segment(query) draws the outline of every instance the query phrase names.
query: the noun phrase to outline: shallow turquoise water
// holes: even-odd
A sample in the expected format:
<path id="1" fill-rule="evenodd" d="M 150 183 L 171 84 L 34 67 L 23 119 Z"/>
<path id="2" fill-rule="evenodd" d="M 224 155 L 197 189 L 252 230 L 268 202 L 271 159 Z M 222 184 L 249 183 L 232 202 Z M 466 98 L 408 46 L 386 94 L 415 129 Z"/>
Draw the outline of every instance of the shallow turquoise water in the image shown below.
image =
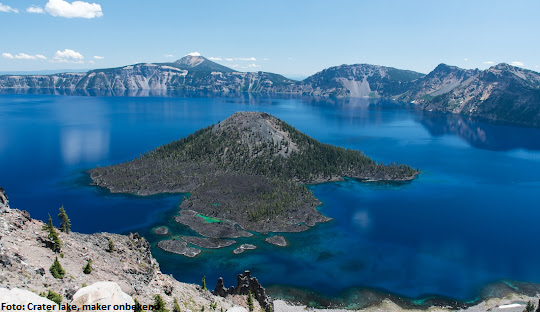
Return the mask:
<path id="1" fill-rule="evenodd" d="M 364 183 L 350 180 L 310 187 L 324 204 L 319 210 L 333 219 L 306 232 L 285 234 L 290 243 L 288 248 L 280 248 L 263 242 L 263 235 L 237 241 L 253 243 L 260 248 L 237 255 L 232 254 L 234 246 L 218 250 L 205 250 L 199 257 L 192 259 L 153 250 L 163 270 L 183 281 L 199 283 L 205 274 L 210 287 L 222 275 L 227 286 L 236 282 L 236 274 L 248 268 L 265 285 L 279 284 L 310 289 L 333 297 L 353 287 L 374 288 L 414 298 L 432 294 L 466 300 L 475 298 L 484 284 L 504 279 L 540 282 L 540 236 L 536 227 L 540 216 L 540 130 L 513 126 L 449 115 L 430 114 L 399 108 L 396 103 L 359 100 L 340 102 L 248 97 L 234 98 L 90 97 L 27 95 L 0 95 L 0 185 L 6 189 L 13 207 L 28 210 L 33 217 L 45 220 L 49 212 L 54 216 L 61 205 L 65 206 L 76 231 L 85 232 L 108 231 L 120 233 L 139 231 L 154 244 L 159 238 L 149 232 L 153 226 L 169 225 L 174 235 L 193 233 L 171 220 L 183 195 L 162 195 L 143 198 L 131 195 L 114 195 L 90 185 L 85 171 L 95 166 L 104 166 L 128 160 L 159 145 L 179 138 L 218 121 L 239 110 L 267 111 L 323 142 L 361 150 L 379 161 L 408 163 L 424 172 L 414 182 L 398 184 Z"/>

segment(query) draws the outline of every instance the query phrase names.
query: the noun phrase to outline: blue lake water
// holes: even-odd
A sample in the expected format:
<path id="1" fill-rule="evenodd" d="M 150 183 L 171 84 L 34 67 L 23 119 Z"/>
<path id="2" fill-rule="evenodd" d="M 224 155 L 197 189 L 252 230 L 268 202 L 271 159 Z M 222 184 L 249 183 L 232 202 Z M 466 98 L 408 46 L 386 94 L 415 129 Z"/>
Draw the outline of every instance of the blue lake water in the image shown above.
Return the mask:
<path id="1" fill-rule="evenodd" d="M 233 247 L 217 250 L 205 250 L 199 257 L 191 259 L 152 249 L 163 270 L 182 281 L 199 283 L 204 274 L 212 288 L 219 276 L 224 276 L 226 286 L 235 283 L 237 274 L 248 268 L 266 286 L 279 284 L 313 290 L 328 296 L 336 296 L 350 288 L 359 287 L 374 288 L 413 298 L 429 295 L 438 295 L 464 300 L 475 298 L 485 284 L 505 279 L 540 283 L 540 237 L 538 229 L 540 214 L 540 129 L 525 128 L 451 115 L 425 113 L 400 107 L 394 102 L 361 100 L 341 101 L 315 101 L 296 99 L 272 99 L 247 96 L 235 98 L 104 97 L 35 95 L 0 95 L 0 185 L 6 189 L 12 207 L 29 211 L 34 218 L 46 220 L 48 212 L 55 217 L 61 204 L 65 206 L 73 224 L 73 230 L 86 233 L 101 231 L 123 233 L 138 231 L 155 245 L 159 238 L 151 233 L 152 226 L 169 225 L 175 236 L 193 232 L 171 221 L 183 195 L 164 195 L 145 197 L 113 195 L 90 184 L 85 171 L 93 167 L 119 163 L 223 119 L 237 111 L 252 110 L 269 112 L 322 142 L 358 149 L 377 160 L 410 164 L 423 172 L 415 181 L 402 184 L 361 183 L 349 180 L 309 187 L 324 204 L 319 209 L 334 220 L 302 233 L 285 234 L 291 246 L 282 248 L 264 243 L 261 235 L 237 241 L 255 243 L 259 248 L 240 255 L 232 255 Z"/>

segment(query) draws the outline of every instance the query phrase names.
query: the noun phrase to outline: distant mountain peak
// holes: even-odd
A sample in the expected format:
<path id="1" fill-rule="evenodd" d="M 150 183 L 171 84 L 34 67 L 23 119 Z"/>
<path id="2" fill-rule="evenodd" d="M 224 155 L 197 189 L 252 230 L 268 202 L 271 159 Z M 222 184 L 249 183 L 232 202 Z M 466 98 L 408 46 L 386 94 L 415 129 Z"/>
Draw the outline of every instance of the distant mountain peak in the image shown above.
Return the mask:
<path id="1" fill-rule="evenodd" d="M 466 70 L 456 66 L 450 65 L 444 63 L 440 63 L 433 71 L 438 71 L 445 70 L 443 71 L 454 70 Z"/>
<path id="2" fill-rule="evenodd" d="M 193 52 L 174 62 L 173 64 L 182 69 L 190 70 L 203 71 L 228 72 L 234 72 L 234 70 L 225 66 L 219 64 L 209 60 L 201 55 L 201 54 L 197 52 Z"/>
<path id="3" fill-rule="evenodd" d="M 193 52 L 174 62 L 176 64 L 184 65 L 190 67 L 194 67 L 199 65 L 205 61 L 206 60 L 208 60 L 202 56 L 197 52 Z"/>

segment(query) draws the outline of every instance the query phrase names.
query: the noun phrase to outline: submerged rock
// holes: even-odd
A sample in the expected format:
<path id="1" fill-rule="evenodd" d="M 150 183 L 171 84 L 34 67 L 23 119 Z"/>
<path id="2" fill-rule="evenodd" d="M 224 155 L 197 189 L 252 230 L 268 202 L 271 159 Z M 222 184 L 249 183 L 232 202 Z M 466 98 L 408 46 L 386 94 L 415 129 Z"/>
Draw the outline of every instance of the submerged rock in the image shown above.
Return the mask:
<path id="1" fill-rule="evenodd" d="M 240 254 L 247 250 L 252 250 L 257 248 L 257 246 L 250 244 L 243 244 L 241 245 L 232 252 L 235 254 Z"/>
<path id="2" fill-rule="evenodd" d="M 189 247 L 185 241 L 181 240 L 166 240 L 158 242 L 157 247 L 165 251 L 186 256 L 189 257 L 194 257 L 198 255 L 201 251 L 200 249 Z"/>
<path id="3" fill-rule="evenodd" d="M 182 239 L 187 242 L 193 245 L 204 248 L 215 249 L 221 248 L 225 247 L 230 246 L 236 243 L 236 241 L 232 240 L 219 239 L 215 238 L 196 237 L 190 236 L 183 236 Z"/>
<path id="4" fill-rule="evenodd" d="M 274 235 L 276 236 L 269 237 L 265 239 L 266 242 L 277 246 L 283 247 L 288 246 L 288 242 L 287 241 L 283 236 L 279 235 Z"/>
<path id="5" fill-rule="evenodd" d="M 154 233 L 157 235 L 167 235 L 169 232 L 168 228 L 165 226 L 161 226 L 159 227 L 155 229 L 154 228 Z"/>

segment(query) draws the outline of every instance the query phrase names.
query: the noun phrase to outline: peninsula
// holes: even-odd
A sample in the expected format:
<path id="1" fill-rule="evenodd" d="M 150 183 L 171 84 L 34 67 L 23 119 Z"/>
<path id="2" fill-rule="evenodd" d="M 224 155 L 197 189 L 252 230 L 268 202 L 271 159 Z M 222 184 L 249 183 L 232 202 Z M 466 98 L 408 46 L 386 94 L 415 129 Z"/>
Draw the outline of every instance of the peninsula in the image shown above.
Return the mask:
<path id="1" fill-rule="evenodd" d="M 96 168 L 89 171 L 93 184 L 109 189 L 113 193 L 131 193 L 141 195 L 149 195 L 161 193 L 191 193 L 182 203 L 180 215 L 176 217 L 176 221 L 188 226 L 203 236 L 211 238 L 234 238 L 252 236 L 248 231 L 261 232 L 297 232 L 306 230 L 317 223 L 330 220 L 315 209 L 320 203 L 305 185 L 340 180 L 346 177 L 370 181 L 410 181 L 420 172 L 406 165 L 378 163 L 361 152 L 321 143 L 297 130 L 288 124 L 266 113 L 252 112 L 238 112 L 215 125 L 205 128 L 177 141 L 159 147 L 131 161 L 113 166 Z"/>

